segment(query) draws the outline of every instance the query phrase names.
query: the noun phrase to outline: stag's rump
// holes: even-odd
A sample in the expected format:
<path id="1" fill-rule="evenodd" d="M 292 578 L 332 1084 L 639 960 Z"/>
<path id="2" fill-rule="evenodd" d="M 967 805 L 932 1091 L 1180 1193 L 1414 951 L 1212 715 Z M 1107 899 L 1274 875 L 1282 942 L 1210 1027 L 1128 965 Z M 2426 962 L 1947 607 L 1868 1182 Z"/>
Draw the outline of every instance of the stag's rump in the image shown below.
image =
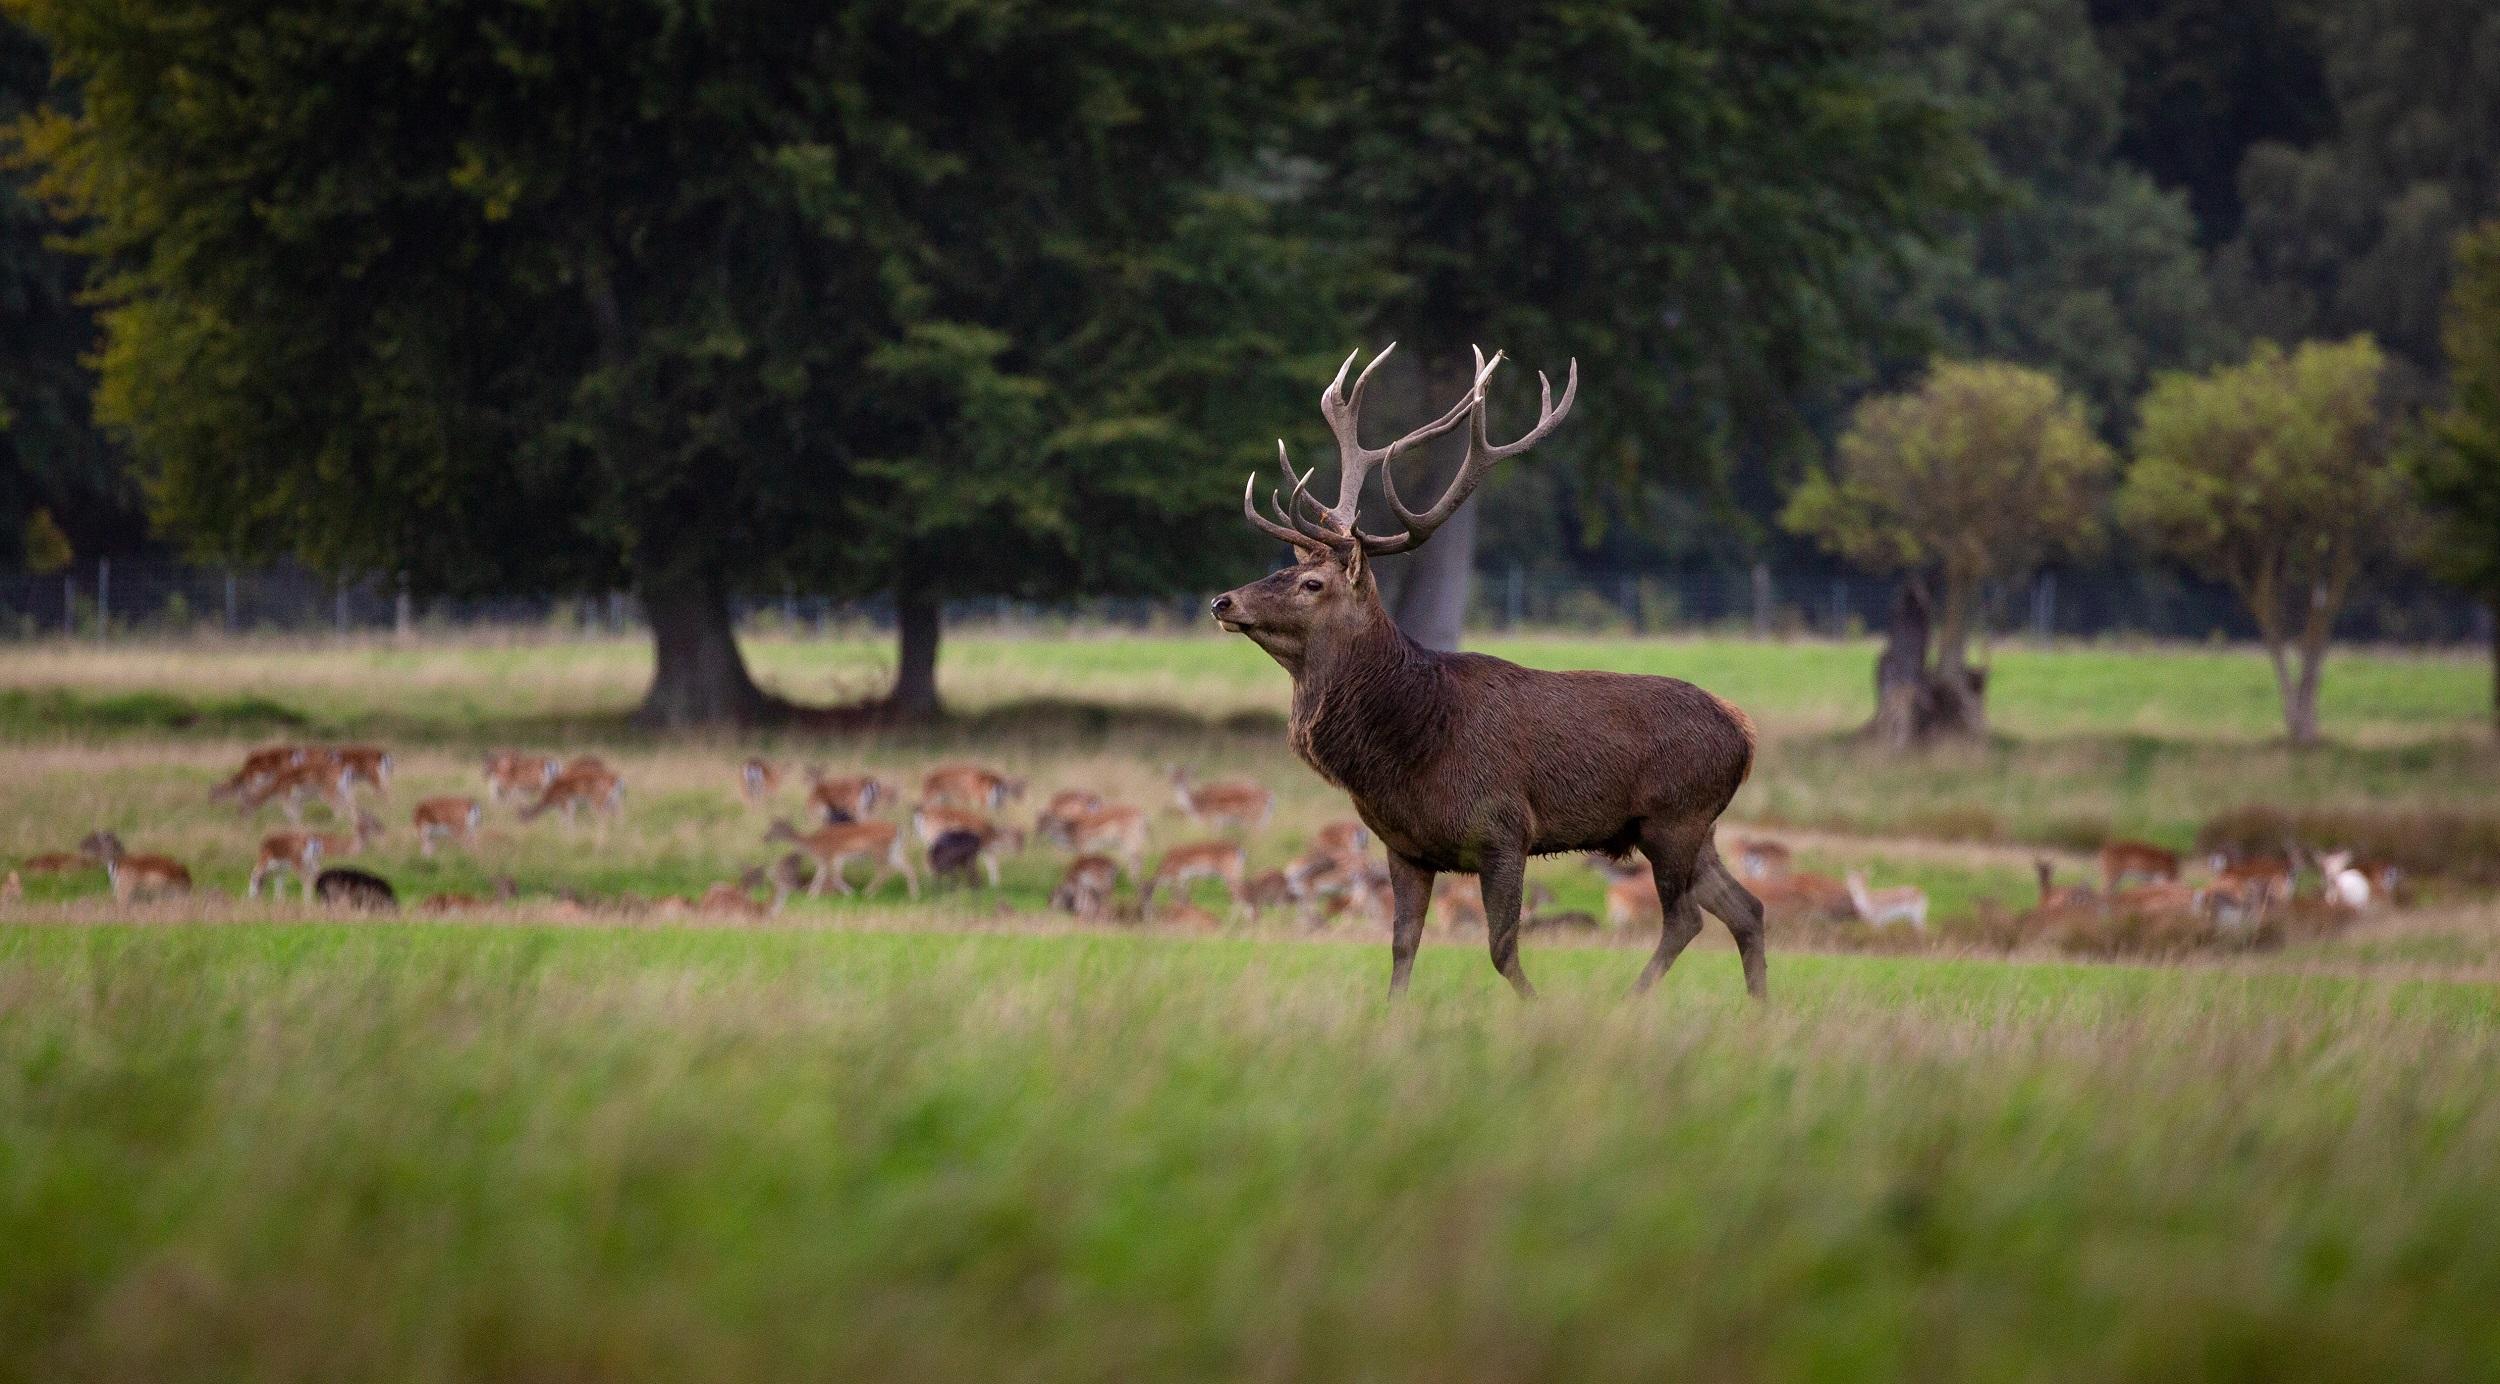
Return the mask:
<path id="1" fill-rule="evenodd" d="M 1515 800 L 1526 808 L 1532 852 L 1547 853 L 1599 849 L 1621 852 L 1636 841 L 1645 823 L 1684 824 L 1703 834 L 1727 806 L 1749 772 L 1756 739 L 1749 719 L 1716 695 L 1678 678 L 1591 671 L 1554 672 L 1529 669 L 1484 655 L 1452 656 L 1447 669 L 1471 692 L 1457 700 L 1463 711 L 1453 732 L 1462 752 L 1447 759 L 1460 782 L 1445 786 L 1484 800 Z"/>

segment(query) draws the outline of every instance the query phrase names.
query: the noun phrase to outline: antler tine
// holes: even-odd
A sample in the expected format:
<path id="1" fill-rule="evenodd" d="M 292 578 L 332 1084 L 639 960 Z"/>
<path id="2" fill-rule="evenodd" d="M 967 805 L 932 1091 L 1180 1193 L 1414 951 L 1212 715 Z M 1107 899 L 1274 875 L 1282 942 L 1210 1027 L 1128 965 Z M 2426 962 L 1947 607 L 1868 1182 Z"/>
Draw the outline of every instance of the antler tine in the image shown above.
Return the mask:
<path id="1" fill-rule="evenodd" d="M 1345 376 L 1355 358 L 1350 355 L 1322 397 L 1322 410 L 1336 438 L 1340 454 L 1339 496 L 1336 505 L 1325 512 L 1325 524 L 1345 535 L 1353 535 L 1362 487 L 1369 473 L 1412 448 L 1450 430 L 1466 418 L 1482 386 L 1481 375 L 1474 389 L 1444 414 L 1382 448 L 1367 448 L 1360 442 L 1360 408 L 1370 377 L 1396 348 L 1394 342 L 1377 354 L 1356 378 L 1350 395 L 1345 388 Z"/>
<path id="2" fill-rule="evenodd" d="M 1565 393 L 1558 407 L 1554 402 L 1549 378 L 1540 371 L 1541 400 L 1539 421 L 1529 432 L 1509 444 L 1494 446 L 1487 437 L 1483 387 L 1504 356 L 1498 351 L 1488 364 L 1478 351 L 1480 368 L 1470 424 L 1468 451 L 1449 487 L 1430 508 L 1420 513 L 1408 510 L 1396 494 L 1391 470 L 1383 468 L 1383 495 L 1405 528 L 1409 545 L 1421 543 L 1462 505 L 1480 483 L 1492 463 L 1528 450 L 1560 424 L 1576 401 L 1577 379 L 1576 357 L 1571 361 Z"/>
<path id="3" fill-rule="evenodd" d="M 1254 497 L 1256 477 L 1254 472 L 1246 481 L 1243 502 L 1243 514 L 1256 527 L 1271 537 L 1287 543 L 1299 549 L 1310 549 L 1316 546 L 1316 542 L 1294 528 L 1271 521 L 1259 512 Z"/>

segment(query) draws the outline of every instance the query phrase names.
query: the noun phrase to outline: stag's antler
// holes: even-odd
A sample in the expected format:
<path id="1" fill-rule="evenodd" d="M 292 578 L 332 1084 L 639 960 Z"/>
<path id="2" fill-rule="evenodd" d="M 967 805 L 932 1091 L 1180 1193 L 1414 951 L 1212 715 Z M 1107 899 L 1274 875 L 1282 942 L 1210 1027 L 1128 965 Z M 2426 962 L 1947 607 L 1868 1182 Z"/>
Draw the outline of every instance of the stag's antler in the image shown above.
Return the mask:
<path id="1" fill-rule="evenodd" d="M 1296 473 L 1280 439 L 1278 462 L 1291 486 L 1289 499 L 1274 490 L 1269 497 L 1273 520 L 1257 511 L 1254 475 L 1244 490 L 1244 513 L 1261 531 L 1300 548 L 1342 550 L 1357 546 L 1367 554 L 1386 554 L 1417 547 L 1468 498 L 1491 463 L 1530 449 L 1564 419 L 1576 399 L 1577 371 L 1574 359 L 1559 407 L 1554 402 L 1549 380 L 1540 372 L 1542 403 L 1539 423 L 1519 440 L 1496 448 L 1485 432 L 1485 386 L 1505 356 L 1498 351 L 1489 361 L 1479 349 L 1474 352 L 1476 371 L 1468 392 L 1447 413 L 1382 448 L 1365 448 L 1360 441 L 1360 408 L 1370 377 L 1395 349 L 1394 342 L 1378 354 L 1355 379 L 1349 394 L 1345 378 L 1359 352 L 1351 353 L 1322 397 L 1321 408 L 1336 438 L 1340 455 L 1340 484 L 1337 505 L 1324 509 L 1307 490 L 1311 472 Z M 1471 420 L 1468 451 L 1455 478 L 1440 500 L 1420 514 L 1407 510 L 1397 498 L 1389 464 L 1418 445 L 1447 432 L 1464 420 Z M 1380 470 L 1384 493 L 1405 531 L 1386 536 L 1362 532 L 1355 526 L 1359 499 L 1368 474 Z"/>

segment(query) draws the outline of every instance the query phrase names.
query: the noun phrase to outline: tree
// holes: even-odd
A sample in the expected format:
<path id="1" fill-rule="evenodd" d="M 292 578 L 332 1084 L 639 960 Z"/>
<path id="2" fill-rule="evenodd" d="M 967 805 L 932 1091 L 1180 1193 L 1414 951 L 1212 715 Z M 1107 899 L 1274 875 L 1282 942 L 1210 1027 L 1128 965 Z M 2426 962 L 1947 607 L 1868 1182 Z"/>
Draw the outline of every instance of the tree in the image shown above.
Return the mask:
<path id="1" fill-rule="evenodd" d="M 2122 131 L 2121 74 L 2097 41 L 2084 0 L 1913 0 L 1897 6 L 1891 60 L 1960 116 L 1985 154 L 1993 204 L 1952 221 L 1939 241 L 1911 248 L 1896 283 L 1882 291 L 1886 319 L 1909 331 L 1911 351 L 1876 363 L 1884 382 L 1915 375 L 1931 355 L 2005 360 L 2046 370 L 2075 389 L 2100 424 L 2113 428 L 2128 412 L 2155 370 L 2207 364 L 2221 349 L 2194 221 L 2181 193 L 2162 191 L 2145 173 L 2115 155 Z"/>
<path id="2" fill-rule="evenodd" d="M 1783 524 L 1868 570 L 1906 573 L 1904 603 L 1895 619 L 1902 636 L 1879 672 L 1878 710 L 1868 732 L 1896 749 L 1933 735 L 1984 735 L 1984 675 L 1970 665 L 1969 648 L 1985 583 L 2022 577 L 2047 561 L 2088 551 L 2099 539 L 2097 512 L 2116 457 L 2093 433 L 2081 404 L 2046 373 L 2002 362 L 1940 362 L 1909 392 L 1863 400 L 1838 443 L 1834 470 L 1809 472 L 1782 515 Z"/>
<path id="3" fill-rule="evenodd" d="M 2360 336 L 2340 343 L 2305 343 L 2290 352 L 2262 342 L 2246 362 L 2201 375 L 2174 373 L 2161 377 L 2141 405 L 2132 462 L 2119 495 L 2118 515 L 2158 551 L 2229 585 L 2247 607 L 2273 664 L 2290 738 L 2301 745 L 2318 739 L 2317 691 L 2335 620 L 2367 566 L 2399 550 L 2416 522 L 2408 475 L 2391 458 L 2391 430 L 2379 407 L 2386 358 L 2372 339 Z"/>
<path id="4" fill-rule="evenodd" d="M 1214 0 L 1130 0 L 1101 6 L 697 4 L 296 3 L 238 7 L 215 0 L 14 0 L 51 42 L 83 95 L 20 126 L 57 208 L 82 219 L 107 329 L 98 412 L 132 439 L 162 516 L 198 549 L 235 557 L 291 552 L 326 570 L 396 572 L 421 591 L 631 587 L 651 619 L 656 663 L 641 719 L 659 725 L 760 721 L 786 710 L 750 680 L 730 619 L 735 589 L 902 590 L 906 650 L 935 649 L 914 564 L 1043 586 L 1174 576 L 1161 562 L 1227 544 L 1224 484 L 1252 443 L 1197 428 L 1238 372 L 1256 379 L 1291 346 L 1282 333 L 1242 341 L 1266 281 L 1165 314 L 1136 308 L 1192 269 L 1169 259 L 1183 247 L 1235 264 L 1254 256 L 1259 218 L 1211 189 L 1262 126 L 1250 25 Z M 1085 507 L 1166 527 L 1134 550 L 1043 577 L 1099 518 Z M 1198 330 L 1218 318 L 1233 359 L 1167 337 L 1149 388 L 1098 389 L 1106 364 L 1137 367 L 1159 333 Z"/>
<path id="5" fill-rule="evenodd" d="M 2482 599 L 2500 625 L 2500 219 L 2459 238 L 2443 333 L 2450 392 L 2450 403 L 2411 450 L 2417 489 L 2429 515 L 2426 552 L 2436 576 Z M 2493 658 L 2495 732 L 2500 732 L 2500 637 L 2494 637 Z"/>
<path id="6" fill-rule="evenodd" d="M 1371 342 L 1402 340 L 1410 396 L 1441 401 L 1465 392 L 1471 342 L 1502 347 L 1524 365 L 1557 371 L 1575 355 L 1586 367 L 1573 444 L 1593 475 L 1718 479 L 1732 457 L 1803 438 L 1796 401 L 1852 355 L 1861 319 L 1847 269 L 1967 195 L 1968 155 L 1939 106 L 1881 70 L 1882 32 L 1864 8 L 1831 0 L 1713 0 L 1678 6 L 1538 0 L 1334 0 L 1296 15 L 1308 47 L 1293 59 L 1311 115 L 1298 148 L 1314 175 L 1303 201 L 1366 247 L 1390 280 L 1366 329 Z M 1391 594 L 1393 615 L 1424 644 L 1453 648 L 1466 602 L 1478 506 L 1467 507 L 1419 553 Z M 1433 494 L 1458 457 L 1451 444 L 1402 489 Z"/>

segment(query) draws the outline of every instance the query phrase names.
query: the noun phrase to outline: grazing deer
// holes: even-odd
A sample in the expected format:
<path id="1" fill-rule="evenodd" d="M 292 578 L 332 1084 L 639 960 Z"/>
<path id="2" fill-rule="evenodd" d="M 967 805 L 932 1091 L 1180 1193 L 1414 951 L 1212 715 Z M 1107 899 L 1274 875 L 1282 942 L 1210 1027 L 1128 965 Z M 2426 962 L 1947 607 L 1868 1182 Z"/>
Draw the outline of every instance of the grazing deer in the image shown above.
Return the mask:
<path id="1" fill-rule="evenodd" d="M 513 799 L 532 801 L 561 774 L 561 764 L 553 757 L 506 750 L 488 753 L 484 759 L 484 774 L 490 798 L 498 804 Z"/>
<path id="2" fill-rule="evenodd" d="M 99 832 L 89 837 L 106 869 L 111 890 L 117 903 L 126 905 L 139 897 L 165 897 L 187 895 L 192 887 L 191 875 L 181 863 L 163 855 L 127 853 L 118 837 L 109 832 Z"/>
<path id="3" fill-rule="evenodd" d="M 226 801 L 238 799 L 267 779 L 302 762 L 307 752 L 300 746 L 281 745 L 260 748 L 249 752 L 233 775 L 211 789 L 211 801 Z"/>
<path id="4" fill-rule="evenodd" d="M 1050 898 L 1050 907 L 1089 920 L 1099 919 L 1109 911 L 1109 904 L 1120 877 L 1120 866 L 1114 861 L 1102 855 L 1081 855 L 1068 866 Z"/>
<path id="5" fill-rule="evenodd" d="M 1025 786 L 1022 780 L 1008 778 L 994 771 L 977 766 L 949 765 L 934 770 L 925 776 L 922 786 L 922 802 L 989 811 L 999 811 L 1010 801 L 1022 798 Z"/>
<path id="6" fill-rule="evenodd" d="M 1776 841 L 1756 838 L 1739 840 L 1736 844 L 1738 874 L 1747 880 L 1764 881 L 1787 874 L 1792 866 L 1792 853 L 1788 847 Z"/>
<path id="7" fill-rule="evenodd" d="M 1245 855 L 1240 844 L 1226 840 L 1211 840 L 1179 845 L 1166 852 L 1140 894 L 1140 909 L 1150 909 L 1156 892 L 1167 889 L 1183 892 L 1198 879 L 1213 878 L 1222 881 L 1228 897 L 1239 906 L 1244 892 Z"/>
<path id="8" fill-rule="evenodd" d="M 1846 876 L 1846 887 L 1859 919 L 1878 928 L 1894 922 L 1906 922 L 1915 930 L 1924 932 L 1929 903 L 1924 891 L 1914 886 L 1895 886 L 1878 890 L 1869 888 L 1866 875 L 1861 871 L 1849 871 Z"/>
<path id="9" fill-rule="evenodd" d="M 394 888 L 382 877 L 366 871 L 350 867 L 324 867 L 314 881 L 313 894 L 324 904 L 366 911 L 396 911 L 398 903 Z"/>
<path id="10" fill-rule="evenodd" d="M 966 835 L 976 844 L 972 854 L 981 865 L 992 889 L 1000 884 L 1000 858 L 1022 852 L 1027 836 L 1021 829 L 1000 826 L 981 813 L 935 805 L 925 805 L 914 810 L 912 821 L 914 832 L 933 853 L 939 840 L 948 835 Z"/>
<path id="11" fill-rule="evenodd" d="M 1173 768 L 1171 778 L 1178 807 L 1201 830 L 1215 831 L 1230 830 L 1246 834 L 1263 829 L 1272 814 L 1275 797 L 1270 789 L 1245 781 L 1227 781 L 1195 785 L 1187 768 Z"/>
<path id="12" fill-rule="evenodd" d="M 419 838 L 421 854 L 429 859 L 434 855 L 439 841 L 449 839 L 468 847 L 482 821 L 483 809 L 477 798 L 466 796 L 447 796 L 424 799 L 415 805 L 411 820 Z"/>
<path id="13" fill-rule="evenodd" d="M 760 805 L 768 801 L 778 790 L 781 776 L 777 767 L 762 758 L 748 758 L 740 768 L 739 777 L 741 791 L 750 805 Z"/>
<path id="14" fill-rule="evenodd" d="M 1044 837 L 1062 848 L 1078 854 L 1111 855 L 1120 861 L 1130 879 L 1138 878 L 1148 840 L 1147 814 L 1134 806 L 1111 804 L 1071 819 L 1048 819 L 1041 828 Z"/>
<path id="15" fill-rule="evenodd" d="M 882 804 L 899 796 L 893 786 L 870 776 L 828 776 L 817 769 L 810 769 L 809 806 L 823 825 L 864 820 Z"/>
<path id="16" fill-rule="evenodd" d="M 518 817 L 527 822 L 551 810 L 561 809 L 568 827 L 574 824 L 580 809 L 587 807 L 596 813 L 599 836 L 603 842 L 608 824 L 620 815 L 624 791 L 623 780 L 596 757 L 585 757 L 565 767 L 543 790 L 536 801 L 520 809 Z"/>
<path id="17" fill-rule="evenodd" d="M 322 757 L 346 770 L 348 785 L 361 782 L 373 788 L 377 794 L 386 797 L 394 766 L 394 758 L 385 748 L 367 745 L 349 745 L 308 753 L 307 758 Z"/>
<path id="18" fill-rule="evenodd" d="M 302 762 L 269 776 L 242 792 L 238 799 L 238 813 L 248 817 L 272 801 L 278 801 L 289 823 L 301 824 L 305 803 L 316 798 L 327 803 L 334 815 L 343 821 L 352 820 L 355 812 L 354 790 L 355 770 L 347 765 L 318 754 L 308 754 Z"/>
<path id="19" fill-rule="evenodd" d="M 1300 902 L 1300 895 L 1284 869 L 1269 869 L 1249 877 L 1245 882 L 1241 902 L 1254 916 L 1267 909 L 1293 905 Z"/>
<path id="20" fill-rule="evenodd" d="M 927 846 L 927 863 L 932 880 L 933 888 L 959 876 L 962 883 L 969 885 L 973 866 L 982 854 L 982 836 L 960 828 L 941 831 Z"/>
<path id="21" fill-rule="evenodd" d="M 340 859 L 358 854 L 383 832 L 383 825 L 371 812 L 358 812 L 353 833 L 279 832 L 264 836 L 248 881 L 246 898 L 257 898 L 265 879 L 284 871 L 296 877 L 303 899 L 311 900 L 315 879 L 325 859 Z M 283 880 L 272 887 L 272 898 L 282 897 Z"/>
<path id="22" fill-rule="evenodd" d="M 2099 860 L 2105 894 L 2115 894 L 2129 878 L 2139 877 L 2148 882 L 2176 881 L 2180 873 L 2180 858 L 2177 853 L 2147 842 L 2121 839 L 2108 842 L 2100 849 Z"/>
<path id="23" fill-rule="evenodd" d="M 1382 608 L 1370 559 L 1422 545 L 1472 494 L 1491 464 L 1530 449 L 1565 419 L 1577 395 L 1576 361 L 1558 407 L 1547 382 L 1537 424 L 1516 441 L 1496 447 L 1487 439 L 1485 385 L 1503 357 L 1482 360 L 1467 395 L 1441 417 L 1379 449 L 1359 441 L 1362 397 L 1386 350 L 1346 389 L 1352 355 L 1321 398 L 1341 459 L 1337 505 L 1323 509 L 1278 444 L 1291 498 L 1270 497 L 1276 518 L 1263 516 L 1245 487 L 1244 516 L 1300 553 L 1295 565 L 1213 599 L 1214 619 L 1262 647 L 1294 680 L 1289 742 L 1308 765 L 1351 796 L 1359 816 L 1388 850 L 1396 906 L 1390 992 L 1406 989 L 1437 872 L 1477 873 L 1482 878 L 1491 962 L 1521 996 L 1534 994 L 1517 955 L 1525 862 L 1531 855 L 1592 850 L 1620 855 L 1636 847 L 1648 858 L 1666 917 L 1659 945 L 1634 988 L 1647 990 L 1700 931 L 1702 907 L 1721 917 L 1735 936 L 1750 994 L 1767 992 L 1761 907 L 1722 864 L 1713 843 L 1715 823 L 1749 773 L 1756 741 L 1750 721 L 1728 703 L 1681 679 L 1608 673 L 1535 671 L 1482 655 L 1430 651 L 1403 634 Z M 1464 423 L 1466 451 L 1449 489 L 1422 513 L 1405 508 L 1389 463 Z M 1357 528 L 1358 498 L 1374 472 L 1401 531 L 1382 537 Z"/>
<path id="24" fill-rule="evenodd" d="M 2085 885 L 2056 886 L 2053 881 L 2054 863 L 2045 857 L 2035 858 L 2035 871 L 2038 879 L 2039 901 L 2035 911 L 2043 913 L 2060 910 L 2099 907 L 2103 897 Z"/>
<path id="25" fill-rule="evenodd" d="M 811 896 L 822 896 L 828 876 L 839 892 L 847 896 L 854 892 L 842 872 L 852 859 L 868 859 L 878 864 L 863 891 L 873 891 L 892 873 L 901 873 L 910 898 L 917 899 L 917 878 L 902 830 L 889 822 L 855 822 L 830 825 L 802 834 L 786 819 L 776 820 L 763 839 L 768 844 L 788 841 L 814 858 L 815 868 L 807 888 Z"/>
<path id="26" fill-rule="evenodd" d="M 1104 807 L 1107 801 L 1098 793 L 1082 789 L 1064 789 L 1055 793 L 1037 816 L 1036 830 L 1046 838 L 1052 837 L 1053 824 L 1071 821 Z"/>

